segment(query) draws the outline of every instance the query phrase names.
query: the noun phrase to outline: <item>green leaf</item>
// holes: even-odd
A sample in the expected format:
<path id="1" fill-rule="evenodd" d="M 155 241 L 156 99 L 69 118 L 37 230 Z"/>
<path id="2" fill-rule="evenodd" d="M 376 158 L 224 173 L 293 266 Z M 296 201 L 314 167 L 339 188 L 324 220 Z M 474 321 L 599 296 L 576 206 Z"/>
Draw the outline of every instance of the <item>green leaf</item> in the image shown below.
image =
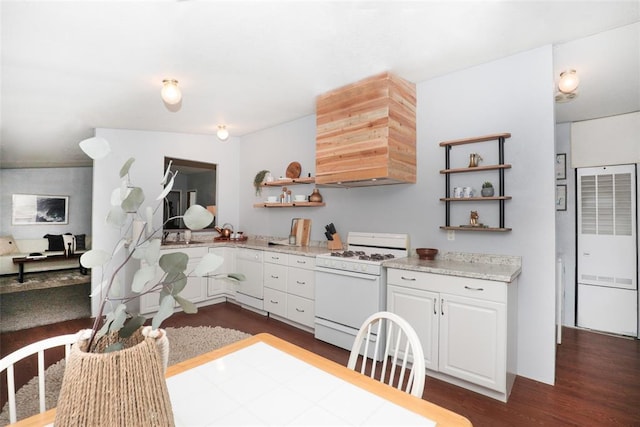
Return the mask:
<path id="1" fill-rule="evenodd" d="M 193 273 L 196 276 L 201 277 L 206 275 L 218 269 L 224 262 L 224 258 L 214 253 L 206 253 L 202 258 L 196 267 Z"/>
<path id="2" fill-rule="evenodd" d="M 149 245 L 148 242 L 143 242 L 134 247 L 130 248 L 135 250 L 132 254 L 132 258 L 140 260 L 140 259 L 144 259 L 146 256 L 146 252 Z"/>
<path id="3" fill-rule="evenodd" d="M 131 290 L 136 293 L 140 293 L 144 289 L 146 284 L 154 278 L 156 274 L 156 265 L 147 265 L 149 266 L 142 267 L 137 271 L 135 273 L 132 281 Z"/>
<path id="4" fill-rule="evenodd" d="M 97 340 L 106 334 L 108 331 L 112 322 L 113 322 L 114 316 L 113 312 L 109 312 L 105 317 L 104 323 L 102 327 L 97 331 L 95 336 L 94 341 Z"/>
<path id="5" fill-rule="evenodd" d="M 163 254 L 158 261 L 160 266 L 164 272 L 169 273 L 183 272 L 186 270 L 189 258 L 185 253 L 179 252 L 172 252 L 174 253 Z"/>
<path id="6" fill-rule="evenodd" d="M 187 284 L 187 276 L 182 272 L 174 272 L 172 273 L 168 273 L 164 281 L 165 285 L 168 285 L 168 287 L 171 291 L 170 293 L 175 296 L 185 288 Z"/>
<path id="7" fill-rule="evenodd" d="M 107 263 L 111 260 L 111 256 L 107 252 L 97 249 L 92 249 L 82 254 L 80 258 L 80 262 L 84 267 L 89 268 L 100 267 Z"/>
<path id="8" fill-rule="evenodd" d="M 118 342 L 111 344 L 105 348 L 103 353 L 107 353 L 119 351 L 123 349 L 124 348 L 124 344 L 121 342 Z"/>
<path id="9" fill-rule="evenodd" d="M 135 161 L 135 158 L 129 158 L 123 165 L 121 168 L 119 176 L 122 178 L 128 174 L 131 166 Z"/>
<path id="10" fill-rule="evenodd" d="M 127 217 L 126 214 L 120 206 L 112 206 L 108 212 L 106 220 L 107 224 L 111 225 L 118 228 L 124 226 Z"/>
<path id="11" fill-rule="evenodd" d="M 160 183 L 161 185 L 165 185 L 169 176 L 171 172 L 172 160 L 170 160 L 168 164 L 164 175 Z"/>
<path id="12" fill-rule="evenodd" d="M 133 187 L 121 204 L 121 208 L 126 212 L 133 213 L 137 212 L 138 208 L 141 206 L 145 199 L 143 190 L 139 187 Z"/>
<path id="13" fill-rule="evenodd" d="M 162 299 L 159 309 L 152 321 L 152 329 L 158 329 L 161 325 L 164 320 L 172 315 L 174 310 L 175 300 L 171 295 L 167 295 L 166 297 Z"/>
<path id="14" fill-rule="evenodd" d="M 156 200 L 161 200 L 165 198 L 169 193 L 172 189 L 174 184 L 175 175 L 174 174 L 171 178 L 171 180 L 169 182 L 158 197 L 157 196 Z"/>
<path id="15" fill-rule="evenodd" d="M 178 303 L 185 313 L 189 314 L 193 314 L 197 313 L 198 309 L 195 304 L 194 304 L 190 301 L 178 295 L 175 295 L 174 297 Z"/>
<path id="16" fill-rule="evenodd" d="M 154 233 L 153 226 L 153 209 L 151 206 L 147 206 L 145 210 L 146 218 L 146 222 L 147 232 L 148 236 L 150 236 Z"/>
<path id="17" fill-rule="evenodd" d="M 146 319 L 144 316 L 138 315 L 126 321 L 124 326 L 119 332 L 119 338 L 126 338 L 130 337 L 133 333 L 145 323 Z"/>
<path id="18" fill-rule="evenodd" d="M 153 265 L 157 264 L 160 255 L 161 239 L 157 238 L 150 240 L 145 255 L 145 260 L 149 265 Z"/>
<path id="19" fill-rule="evenodd" d="M 114 319 L 109 328 L 109 332 L 114 332 L 120 330 L 124 324 L 127 318 L 126 308 L 126 304 L 119 304 L 116 308 L 114 312 Z"/>
<path id="20" fill-rule="evenodd" d="M 103 138 L 99 137 L 91 137 L 80 142 L 79 145 L 83 152 L 87 155 L 94 160 L 104 158 L 110 151 L 110 146 L 107 140 Z"/>
<path id="21" fill-rule="evenodd" d="M 245 281 L 246 279 L 245 275 L 241 273 L 230 273 L 226 275 L 228 276 L 228 278 L 233 280 L 240 281 Z"/>
<path id="22" fill-rule="evenodd" d="M 214 218 L 213 214 L 200 205 L 193 205 L 188 208 L 183 217 L 183 221 L 188 228 L 194 230 L 199 230 L 204 228 L 211 224 Z"/>

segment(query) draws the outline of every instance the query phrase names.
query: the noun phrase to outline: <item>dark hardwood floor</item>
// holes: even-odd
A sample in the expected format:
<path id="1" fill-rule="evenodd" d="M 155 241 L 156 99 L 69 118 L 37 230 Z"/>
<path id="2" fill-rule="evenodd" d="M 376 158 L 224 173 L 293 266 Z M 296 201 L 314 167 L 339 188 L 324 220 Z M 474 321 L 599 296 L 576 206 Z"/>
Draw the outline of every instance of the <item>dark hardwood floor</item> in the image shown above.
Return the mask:
<path id="1" fill-rule="evenodd" d="M 432 378 L 427 378 L 423 398 L 466 416 L 476 426 L 640 426 L 640 341 L 610 336 L 572 328 L 563 328 L 563 344 L 557 346 L 556 373 L 556 386 L 551 386 L 521 377 L 517 378 L 508 403 L 503 403 Z M 344 365 L 348 359 L 347 351 L 314 339 L 313 335 L 281 322 L 243 309 L 231 303 L 224 303 L 200 309 L 197 315 L 177 314 L 166 320 L 164 326 L 193 326 L 206 325 L 233 328 L 252 334 L 268 332 Z M 81 319 L 22 331 L 0 334 L 0 355 L 5 355 L 29 343 L 51 336 L 74 332 L 81 328 L 90 327 L 90 319 Z M 17 374 L 19 383 L 25 382 L 35 374 L 35 360 L 19 367 Z M 2 377 L 2 402 L 6 401 L 6 380 Z"/>

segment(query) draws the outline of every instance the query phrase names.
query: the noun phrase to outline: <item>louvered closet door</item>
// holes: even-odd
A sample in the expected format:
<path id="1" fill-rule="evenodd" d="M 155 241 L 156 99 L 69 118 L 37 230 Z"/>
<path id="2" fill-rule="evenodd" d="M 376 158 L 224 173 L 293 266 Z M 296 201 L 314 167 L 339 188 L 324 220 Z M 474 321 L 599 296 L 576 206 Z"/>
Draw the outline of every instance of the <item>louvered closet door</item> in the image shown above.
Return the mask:
<path id="1" fill-rule="evenodd" d="M 578 169 L 578 283 L 626 289 L 637 289 L 636 236 L 636 175 L 635 165 L 612 166 Z"/>

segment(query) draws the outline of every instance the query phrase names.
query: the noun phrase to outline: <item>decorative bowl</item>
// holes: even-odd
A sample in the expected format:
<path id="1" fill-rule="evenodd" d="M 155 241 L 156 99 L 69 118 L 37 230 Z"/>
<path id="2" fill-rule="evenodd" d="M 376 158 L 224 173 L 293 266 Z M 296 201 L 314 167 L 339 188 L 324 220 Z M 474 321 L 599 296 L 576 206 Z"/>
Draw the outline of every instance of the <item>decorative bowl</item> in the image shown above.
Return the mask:
<path id="1" fill-rule="evenodd" d="M 438 252 L 438 249 L 432 248 L 417 248 L 416 251 L 420 259 L 429 260 L 433 260 Z"/>

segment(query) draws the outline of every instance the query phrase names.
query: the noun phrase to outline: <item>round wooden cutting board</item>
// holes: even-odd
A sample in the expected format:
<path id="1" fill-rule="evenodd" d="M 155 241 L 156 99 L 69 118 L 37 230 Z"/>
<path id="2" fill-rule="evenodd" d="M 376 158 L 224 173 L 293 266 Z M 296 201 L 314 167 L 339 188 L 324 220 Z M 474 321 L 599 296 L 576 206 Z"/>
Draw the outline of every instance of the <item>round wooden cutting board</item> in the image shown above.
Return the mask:
<path id="1" fill-rule="evenodd" d="M 286 177 L 289 178 L 296 179 L 294 178 L 299 178 L 301 173 L 301 166 L 299 162 L 291 162 L 288 166 L 286 170 Z"/>

